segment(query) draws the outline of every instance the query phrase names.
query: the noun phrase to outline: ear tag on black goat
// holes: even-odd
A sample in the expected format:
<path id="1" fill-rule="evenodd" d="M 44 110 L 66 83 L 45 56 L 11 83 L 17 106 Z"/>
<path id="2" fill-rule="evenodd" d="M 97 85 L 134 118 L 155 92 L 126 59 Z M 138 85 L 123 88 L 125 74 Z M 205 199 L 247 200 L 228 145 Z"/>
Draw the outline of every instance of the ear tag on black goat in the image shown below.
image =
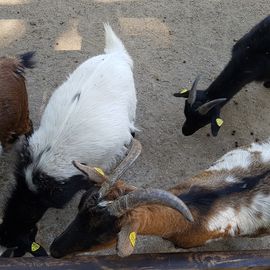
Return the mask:
<path id="1" fill-rule="evenodd" d="M 212 117 L 211 126 L 212 135 L 215 137 L 217 136 L 220 128 L 223 124 L 223 120 L 222 119 L 218 117 L 214 117 L 213 119 Z"/>
<path id="2" fill-rule="evenodd" d="M 181 89 L 180 90 L 180 94 L 183 94 L 188 92 L 188 89 L 184 88 L 183 88 Z"/>
<path id="3" fill-rule="evenodd" d="M 38 243 L 34 242 L 31 244 L 31 250 L 32 252 L 36 252 L 40 247 L 40 245 Z"/>
<path id="4" fill-rule="evenodd" d="M 174 93 L 174 95 L 175 97 L 188 98 L 189 94 L 189 90 L 186 88 L 182 88 L 178 91 L 180 92 Z"/>
<path id="5" fill-rule="evenodd" d="M 220 127 L 223 125 L 224 121 L 220 118 L 216 118 L 216 120 L 215 120 L 217 125 Z"/>
<path id="6" fill-rule="evenodd" d="M 32 242 L 30 248 L 29 252 L 35 257 L 45 256 L 49 256 L 48 255 L 45 249 L 39 244 L 35 242 Z"/>

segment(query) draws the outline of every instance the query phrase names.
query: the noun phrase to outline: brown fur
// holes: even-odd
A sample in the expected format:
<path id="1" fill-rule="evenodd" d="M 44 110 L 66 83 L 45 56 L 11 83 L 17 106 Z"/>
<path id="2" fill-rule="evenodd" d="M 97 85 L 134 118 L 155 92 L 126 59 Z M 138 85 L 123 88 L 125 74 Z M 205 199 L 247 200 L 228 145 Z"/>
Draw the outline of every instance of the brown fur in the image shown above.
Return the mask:
<path id="1" fill-rule="evenodd" d="M 13 139 L 23 134 L 30 133 L 32 129 L 32 125 L 29 116 L 28 104 L 28 100 L 25 83 L 25 79 L 23 75 L 16 73 L 17 69 L 24 69 L 21 65 L 20 60 L 16 58 L 6 57 L 2 57 L 0 60 L 0 140 L 4 149 L 7 150 L 12 145 Z"/>
<path id="2" fill-rule="evenodd" d="M 178 212 L 168 207 L 158 205 L 142 206 L 132 210 L 119 219 L 119 229 L 130 224 L 137 228 L 136 233 L 142 235 L 154 235 L 159 236 L 172 242 L 177 246 L 183 248 L 191 248 L 201 246 L 205 244 L 210 240 L 229 237 L 230 224 L 225 231 L 207 231 L 206 226 L 209 219 L 218 212 L 224 210 L 224 205 L 231 206 L 237 210 L 242 205 L 247 205 L 252 202 L 253 194 L 259 192 L 267 194 L 269 191 L 268 184 L 270 176 L 267 175 L 260 183 L 257 188 L 246 193 L 243 193 L 243 197 L 239 198 L 237 194 L 231 196 L 230 202 L 227 197 L 218 200 L 212 205 L 210 211 L 206 214 L 201 214 L 197 208 L 189 207 L 195 220 L 193 223 L 189 222 Z M 269 170 L 269 164 L 262 164 L 259 158 L 259 155 L 255 154 L 252 166 L 246 170 L 244 169 L 236 169 L 229 171 L 202 171 L 197 175 L 170 189 L 169 191 L 178 196 L 189 192 L 192 187 L 197 186 L 211 190 L 224 187 L 230 183 L 223 182 L 227 176 L 232 175 L 239 179 L 249 176 L 255 176 L 265 171 Z M 117 195 L 105 199 L 116 199 L 120 194 L 123 195 L 129 192 L 125 187 L 125 183 L 122 181 L 116 183 L 111 189 L 110 193 Z M 251 236 L 256 236 L 265 233 L 265 229 L 261 229 Z M 240 235 L 240 229 L 235 235 Z"/>
<path id="3" fill-rule="evenodd" d="M 218 238 L 222 237 L 226 237 L 227 232 L 221 233 L 217 231 L 213 232 L 210 232 L 205 229 L 204 223 L 204 219 L 201 218 L 196 211 L 192 211 L 194 218 L 195 222 L 193 223 L 188 222 L 179 212 L 168 207 L 156 205 L 150 206 L 145 206 L 135 209 L 121 218 L 119 225 L 121 227 L 127 224 L 138 224 L 137 233 L 141 235 L 154 235 L 159 236 L 172 242 L 178 247 L 185 248 L 189 248 L 201 246 L 205 244 L 209 240 Z"/>
<path id="4" fill-rule="evenodd" d="M 135 190 L 136 188 L 135 186 L 129 185 L 124 182 L 125 181 L 119 180 L 114 184 L 114 186 L 109 192 L 106 197 L 107 200 L 113 200 L 117 199 L 117 198 Z"/>

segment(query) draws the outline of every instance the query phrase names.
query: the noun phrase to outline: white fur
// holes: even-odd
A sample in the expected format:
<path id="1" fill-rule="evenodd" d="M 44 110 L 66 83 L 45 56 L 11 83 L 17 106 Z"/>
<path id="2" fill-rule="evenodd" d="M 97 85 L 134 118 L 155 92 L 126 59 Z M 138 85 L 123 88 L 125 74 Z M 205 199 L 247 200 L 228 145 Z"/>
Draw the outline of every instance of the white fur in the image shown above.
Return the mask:
<path id="1" fill-rule="evenodd" d="M 102 202 L 98 203 L 98 206 L 101 207 L 105 207 L 112 203 L 112 201 L 100 201 Z"/>
<path id="2" fill-rule="evenodd" d="M 258 229 L 269 228 L 270 222 L 270 194 L 267 195 L 263 194 L 257 194 L 250 205 L 242 206 L 240 207 L 240 211 L 230 207 L 224 208 L 224 210 L 218 212 L 217 214 L 210 218 L 208 225 L 208 231 L 218 231 L 223 232 L 230 227 L 229 235 L 234 236 L 239 232 L 241 236 L 255 234 Z M 261 214 L 261 217 L 258 217 L 257 214 Z M 240 205 L 234 205 L 239 206 Z"/>
<path id="3" fill-rule="evenodd" d="M 84 163 L 103 168 L 106 171 L 114 164 L 116 159 L 124 154 L 126 149 L 124 145 L 129 144 L 131 140 L 131 136 L 130 132 L 135 130 L 134 124 L 136 107 L 136 95 L 132 70 L 132 60 L 126 51 L 121 41 L 114 33 L 109 25 L 105 25 L 105 34 L 106 44 L 105 49 L 107 53 L 89 59 L 79 66 L 59 88 L 52 95 L 42 117 L 40 128 L 34 133 L 30 139 L 30 148 L 34 157 L 34 167 L 40 169 L 44 172 L 58 179 L 68 178 L 78 172 L 71 163 L 73 159 Z M 72 102 L 72 100 L 77 93 L 80 93 L 80 99 Z M 44 151 L 39 160 L 38 155 Z M 28 176 L 29 183 L 31 184 L 31 177 Z"/>
<path id="4" fill-rule="evenodd" d="M 235 168 L 241 168 L 246 169 L 250 165 L 252 160 L 251 158 L 251 154 L 249 151 L 241 149 L 237 149 L 227 153 L 220 159 L 213 164 L 208 170 L 231 170 Z"/>
<path id="5" fill-rule="evenodd" d="M 3 148 L 1 142 L 0 144 L 0 156 L 1 156 L 3 152 Z"/>
<path id="6" fill-rule="evenodd" d="M 27 180 L 27 182 L 29 189 L 35 192 L 37 191 L 37 187 L 36 186 L 33 182 L 32 172 L 33 170 L 33 164 L 30 164 L 25 170 L 25 177 Z"/>
<path id="7" fill-rule="evenodd" d="M 231 170 L 238 167 L 239 168 L 246 169 L 251 165 L 252 161 L 252 156 L 251 154 L 256 152 L 260 153 L 263 164 L 264 163 L 270 162 L 270 141 L 266 141 L 266 142 L 261 144 L 255 143 L 251 144 L 251 145 L 247 150 L 243 149 L 237 149 L 230 152 L 226 154 L 212 165 L 208 170 Z"/>
<path id="8" fill-rule="evenodd" d="M 0 244 L 0 257 L 7 249 L 7 247 L 1 246 Z"/>
<path id="9" fill-rule="evenodd" d="M 226 182 L 230 183 L 234 183 L 238 182 L 238 179 L 231 175 L 230 175 L 226 177 L 225 180 Z"/>
<path id="10" fill-rule="evenodd" d="M 261 154 L 262 162 L 264 162 L 265 163 L 270 161 L 270 141 L 268 141 L 266 142 L 261 144 L 255 143 L 251 144 L 251 146 L 248 150 L 252 152 L 259 152 Z"/>

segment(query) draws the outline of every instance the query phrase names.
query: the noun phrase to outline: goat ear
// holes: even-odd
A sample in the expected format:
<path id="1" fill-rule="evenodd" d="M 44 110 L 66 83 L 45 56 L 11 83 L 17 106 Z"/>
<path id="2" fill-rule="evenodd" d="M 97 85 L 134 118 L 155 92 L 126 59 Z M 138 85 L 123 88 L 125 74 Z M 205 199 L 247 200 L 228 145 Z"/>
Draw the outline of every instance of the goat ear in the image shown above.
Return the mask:
<path id="1" fill-rule="evenodd" d="M 135 248 L 137 235 L 137 226 L 131 225 L 126 225 L 122 227 L 120 232 L 118 234 L 117 249 L 117 253 L 120 257 L 124 257 L 128 256 L 132 254 Z"/>
<path id="2" fill-rule="evenodd" d="M 189 94 L 189 90 L 185 88 L 182 88 L 178 93 L 174 93 L 174 96 L 177 97 L 188 98 Z"/>
<path id="3" fill-rule="evenodd" d="M 33 241 L 29 247 L 29 251 L 28 249 L 29 253 L 30 253 L 35 257 L 48 256 L 48 255 L 45 249 L 39 244 L 35 242 L 34 243 Z"/>
<path id="4" fill-rule="evenodd" d="M 213 117 L 211 123 L 211 131 L 213 136 L 215 137 L 217 136 L 221 126 L 223 125 L 223 120 L 219 117 Z"/>
<path id="5" fill-rule="evenodd" d="M 102 170 L 103 169 L 87 166 L 82 164 L 76 161 L 74 161 L 72 162 L 75 167 L 83 173 L 88 176 L 90 180 L 96 183 L 101 184 L 106 181 L 107 178 Z"/>

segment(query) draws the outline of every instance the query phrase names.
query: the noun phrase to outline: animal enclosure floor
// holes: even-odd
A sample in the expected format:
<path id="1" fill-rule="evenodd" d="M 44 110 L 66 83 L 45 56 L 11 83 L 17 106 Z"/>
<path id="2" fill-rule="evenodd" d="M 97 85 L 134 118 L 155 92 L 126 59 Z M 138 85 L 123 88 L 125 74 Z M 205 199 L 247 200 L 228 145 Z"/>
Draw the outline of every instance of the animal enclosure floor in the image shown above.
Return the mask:
<path id="1" fill-rule="evenodd" d="M 204 89 L 218 75 L 229 59 L 231 48 L 235 41 L 269 13 L 269 0 L 200 0 L 158 0 L 154 1 L 138 0 L 41 0 L 0 0 L 0 41 L 1 55 L 21 53 L 34 50 L 37 52 L 37 68 L 26 72 L 31 117 L 37 129 L 44 108 L 51 94 L 80 63 L 92 56 L 102 53 L 104 48 L 104 37 L 103 22 L 109 22 L 115 31 L 124 43 L 134 61 L 134 75 L 138 95 L 137 126 L 140 131 L 136 133 L 143 146 L 142 155 L 131 169 L 125 175 L 124 179 L 137 186 L 146 187 L 155 187 L 167 189 L 206 168 L 223 154 L 236 147 L 248 144 L 256 140 L 266 139 L 270 133 L 270 92 L 261 85 L 252 83 L 243 89 L 222 111 L 224 124 L 217 138 L 209 137 L 210 127 L 206 127 L 190 137 L 184 137 L 181 133 L 181 127 L 184 120 L 183 109 L 185 100 L 175 98 L 172 94 L 182 87 L 189 88 L 197 74 L 203 75 L 198 87 Z M 40 223 L 39 242 L 48 247 L 51 242 L 67 225 L 75 214 L 79 195 L 63 210 L 49 210 Z M 229 250 L 270 248 L 269 236 L 265 238 L 232 240 L 212 243 L 198 250 Z M 172 252 L 176 250 L 171 243 L 155 237 L 138 237 L 136 252 Z M 12 174 L 12 156 L 0 159 L 1 204 L 2 206 L 13 183 Z M 113 249 L 102 254 L 115 253 Z"/>

